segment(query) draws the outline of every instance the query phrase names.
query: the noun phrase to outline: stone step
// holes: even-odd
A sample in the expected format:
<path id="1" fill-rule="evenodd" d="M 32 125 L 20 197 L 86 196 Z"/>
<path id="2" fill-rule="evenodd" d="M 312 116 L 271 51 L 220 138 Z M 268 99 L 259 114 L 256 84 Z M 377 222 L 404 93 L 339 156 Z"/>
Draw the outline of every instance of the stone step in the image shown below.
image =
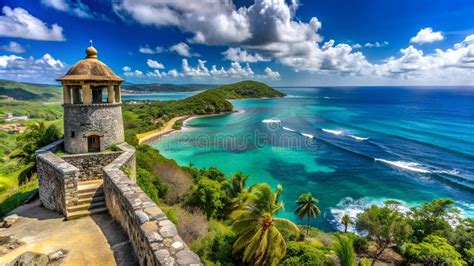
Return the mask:
<path id="1" fill-rule="evenodd" d="M 74 212 L 84 210 L 90 210 L 95 208 L 104 207 L 105 205 L 105 201 L 99 201 L 99 202 L 80 204 L 81 205 L 68 206 L 67 209 L 68 212 Z"/>
<path id="2" fill-rule="evenodd" d="M 91 199 L 96 197 L 100 197 L 104 196 L 104 192 L 103 189 L 99 189 L 99 190 L 83 192 L 78 192 L 77 196 L 79 200 L 86 199 Z"/>
<path id="3" fill-rule="evenodd" d="M 86 181 L 80 182 L 78 184 L 78 189 L 77 187 L 78 193 L 85 192 L 96 191 L 100 189 L 102 189 L 102 180 L 100 180 L 100 182 L 95 181 L 95 182 Z"/>
<path id="4" fill-rule="evenodd" d="M 96 214 L 102 214 L 107 212 L 107 208 L 105 206 L 103 207 L 95 208 L 88 210 L 83 210 L 72 212 L 68 212 L 67 216 L 67 220 L 75 219 L 79 218 Z"/>
<path id="5" fill-rule="evenodd" d="M 104 198 L 103 192 L 101 195 L 92 197 L 80 198 L 78 199 L 77 204 L 78 205 L 89 203 L 93 203 L 98 202 L 105 201 L 105 196 Z"/>

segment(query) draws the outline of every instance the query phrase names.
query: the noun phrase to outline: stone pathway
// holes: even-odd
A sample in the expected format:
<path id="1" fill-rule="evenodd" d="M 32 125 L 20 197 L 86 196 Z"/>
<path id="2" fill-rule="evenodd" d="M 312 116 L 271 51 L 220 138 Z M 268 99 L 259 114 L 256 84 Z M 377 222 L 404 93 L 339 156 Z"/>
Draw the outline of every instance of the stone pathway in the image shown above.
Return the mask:
<path id="1" fill-rule="evenodd" d="M 12 214 L 18 214 L 18 219 L 8 228 L 0 228 L 0 236 L 9 236 L 22 244 L 11 250 L 7 250 L 7 254 L 0 254 L 0 265 L 4 265 L 12 261 L 19 256 L 26 252 L 34 252 L 44 254 L 51 254 L 58 250 L 63 250 L 67 251 L 67 255 L 58 262 L 63 265 L 137 265 L 137 261 L 135 257 L 134 252 L 127 236 L 118 224 L 107 214 L 103 214 L 85 217 L 79 219 L 67 221 L 57 213 L 41 208 L 38 200 L 32 203 L 21 206 L 13 211 Z"/>

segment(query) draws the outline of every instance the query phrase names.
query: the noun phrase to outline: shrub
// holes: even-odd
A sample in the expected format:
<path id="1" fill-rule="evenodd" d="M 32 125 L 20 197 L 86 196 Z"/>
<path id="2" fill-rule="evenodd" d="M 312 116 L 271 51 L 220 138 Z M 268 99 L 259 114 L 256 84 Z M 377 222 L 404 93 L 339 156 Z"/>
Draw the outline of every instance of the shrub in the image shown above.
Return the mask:
<path id="1" fill-rule="evenodd" d="M 297 266 L 302 265 L 324 265 L 325 260 L 325 256 L 323 252 L 309 244 L 302 242 L 297 242 L 291 241 L 287 243 L 287 252 L 285 257 L 280 263 L 280 265 L 293 265 Z"/>
<path id="2" fill-rule="evenodd" d="M 167 186 L 161 182 L 161 180 L 156 176 L 147 170 L 140 167 L 137 167 L 137 183 L 149 197 L 155 202 L 159 202 L 159 197 L 163 197 L 166 194 L 167 190 Z"/>
<path id="3" fill-rule="evenodd" d="M 371 266 L 372 264 L 368 258 L 364 257 L 362 258 L 361 258 L 359 262 L 359 266 Z"/>
<path id="4" fill-rule="evenodd" d="M 193 242 L 191 245 L 192 250 L 198 254 L 201 258 L 205 265 L 236 265 L 238 261 L 240 261 L 238 257 L 232 255 L 232 247 L 237 237 L 230 227 L 221 222 L 214 220 L 210 220 L 209 231 L 204 237 Z"/>
<path id="5" fill-rule="evenodd" d="M 357 253 L 362 253 L 367 251 L 368 245 L 368 240 L 363 237 L 358 236 L 354 234 L 352 234 L 351 237 L 353 241 L 353 245 L 354 249 Z"/>
<path id="6" fill-rule="evenodd" d="M 418 262 L 431 265 L 467 265 L 466 262 L 461 259 L 461 255 L 455 250 L 455 248 L 448 243 L 447 239 L 434 235 L 430 235 L 425 237 L 422 242 L 418 244 L 412 243 L 407 243 L 404 253 L 405 257 L 411 262 Z"/>
<path id="7" fill-rule="evenodd" d="M 208 218 L 227 218 L 229 213 L 232 211 L 230 193 L 222 183 L 215 180 L 210 179 L 206 177 L 202 177 L 192 186 L 191 193 L 187 196 L 186 201 L 187 206 L 199 207 L 204 211 Z"/>

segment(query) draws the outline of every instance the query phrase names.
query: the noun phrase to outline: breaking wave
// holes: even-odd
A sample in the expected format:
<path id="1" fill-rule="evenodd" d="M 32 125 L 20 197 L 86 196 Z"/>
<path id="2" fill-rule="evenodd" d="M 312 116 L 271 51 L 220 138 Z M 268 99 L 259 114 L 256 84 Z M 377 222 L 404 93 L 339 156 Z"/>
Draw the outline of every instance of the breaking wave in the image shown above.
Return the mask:
<path id="1" fill-rule="evenodd" d="M 261 121 L 264 123 L 280 123 L 282 122 L 278 119 L 265 119 Z"/>
<path id="2" fill-rule="evenodd" d="M 282 127 L 282 129 L 287 131 L 294 132 L 298 132 L 296 130 L 286 127 Z"/>
<path id="3" fill-rule="evenodd" d="M 373 159 L 376 161 L 378 161 L 387 164 L 394 167 L 406 170 L 413 172 L 422 173 L 431 173 L 431 171 L 423 167 L 418 163 L 413 162 L 401 161 L 393 161 L 377 158 Z"/>
<path id="4" fill-rule="evenodd" d="M 367 137 L 361 137 L 354 135 L 348 135 L 349 137 L 355 139 L 359 141 L 364 141 L 370 139 Z"/>
<path id="5" fill-rule="evenodd" d="M 326 129 L 322 128 L 321 130 L 327 133 L 333 134 L 336 135 L 342 135 L 343 133 L 343 131 L 335 130 Z"/>
<path id="6" fill-rule="evenodd" d="M 298 133 L 301 134 L 303 136 L 313 139 L 311 138 L 314 138 L 314 135 L 309 134 L 305 133 Z"/>

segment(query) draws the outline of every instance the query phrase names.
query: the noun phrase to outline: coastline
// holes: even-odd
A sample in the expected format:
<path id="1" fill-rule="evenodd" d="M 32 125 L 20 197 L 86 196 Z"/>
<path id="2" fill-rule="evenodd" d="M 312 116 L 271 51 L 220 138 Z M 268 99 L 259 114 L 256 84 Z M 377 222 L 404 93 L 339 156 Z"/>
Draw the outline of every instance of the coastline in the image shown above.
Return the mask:
<path id="1" fill-rule="evenodd" d="M 185 127 L 187 122 L 199 117 L 207 117 L 223 115 L 227 114 L 236 113 L 240 111 L 232 110 L 234 111 L 225 112 L 216 114 L 196 115 L 191 115 L 175 117 L 170 120 L 160 129 L 155 132 L 149 132 L 143 133 L 145 136 L 138 138 L 139 144 L 145 144 L 149 145 L 157 142 L 161 138 L 170 134 L 182 131 Z M 182 126 L 181 129 L 173 129 L 172 126 L 177 122 L 182 122 Z"/>

